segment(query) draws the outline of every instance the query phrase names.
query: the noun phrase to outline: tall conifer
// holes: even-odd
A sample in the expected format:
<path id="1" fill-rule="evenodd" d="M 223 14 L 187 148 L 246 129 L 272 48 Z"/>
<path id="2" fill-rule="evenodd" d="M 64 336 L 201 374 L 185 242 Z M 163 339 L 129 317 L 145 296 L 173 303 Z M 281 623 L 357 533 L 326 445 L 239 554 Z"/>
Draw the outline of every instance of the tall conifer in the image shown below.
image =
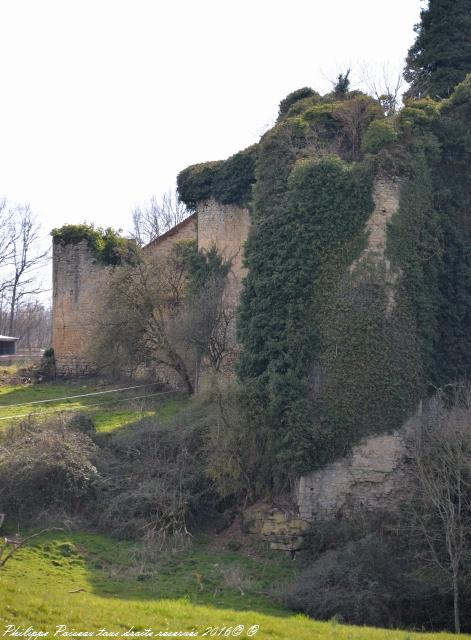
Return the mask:
<path id="1" fill-rule="evenodd" d="M 436 98 L 446 98 L 451 94 L 455 86 L 463 80 L 467 74 L 471 72 L 471 0 L 429 0 L 428 7 L 421 11 L 421 21 L 415 28 L 417 35 L 416 41 L 410 49 L 407 56 L 404 77 L 411 85 L 406 97 L 415 98 L 425 96 Z"/>

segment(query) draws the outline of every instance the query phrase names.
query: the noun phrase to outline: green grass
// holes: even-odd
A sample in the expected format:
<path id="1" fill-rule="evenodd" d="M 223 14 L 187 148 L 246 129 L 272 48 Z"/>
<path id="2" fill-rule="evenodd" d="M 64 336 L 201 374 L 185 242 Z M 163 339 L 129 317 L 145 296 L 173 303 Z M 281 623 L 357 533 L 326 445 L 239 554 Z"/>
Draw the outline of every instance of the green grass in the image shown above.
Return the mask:
<path id="1" fill-rule="evenodd" d="M 417 634 L 401 631 L 389 631 L 317 622 L 279 607 L 269 597 L 270 588 L 290 578 L 295 566 L 285 557 L 274 551 L 253 559 L 231 551 L 212 552 L 208 543 L 200 537 L 187 552 L 177 554 L 162 552 L 151 559 L 144 557 L 137 545 L 102 535 L 82 532 L 47 534 L 35 540 L 35 544 L 20 550 L 0 572 L 0 634 L 5 637 L 2 626 L 11 625 L 54 632 L 57 625 L 65 624 L 70 629 L 96 631 L 102 627 L 122 633 L 130 628 L 179 631 L 198 630 L 200 638 L 208 627 L 233 627 L 243 624 L 245 630 L 237 637 L 247 638 L 246 630 L 257 624 L 261 628 L 254 637 L 288 640 L 412 640 L 416 638 L 450 640 L 457 637 L 450 634 Z M 14 417 L 0 422 L 0 427 L 13 423 L 24 413 L 40 412 L 41 420 L 60 410 L 76 409 L 93 414 L 99 432 L 109 432 L 134 422 L 146 415 L 158 415 L 161 421 L 169 421 L 190 402 L 186 398 L 160 397 L 144 402 L 131 397 L 128 402 L 93 406 L 99 402 L 121 398 L 121 393 L 66 400 L 66 396 L 88 393 L 105 388 L 90 384 L 53 384 L 0 387 L 0 417 Z M 53 398 L 60 399 L 47 404 L 16 407 L 11 405 Z M 138 389 L 130 395 L 143 395 L 147 391 Z"/>
<path id="2" fill-rule="evenodd" d="M 136 396 L 158 393 L 154 386 L 121 392 L 67 399 L 67 397 L 108 390 L 129 385 L 98 386 L 92 383 L 84 384 L 46 383 L 33 385 L 8 385 L 0 386 L 0 430 L 9 425 L 32 414 L 41 419 L 60 412 L 70 413 L 83 411 L 93 416 L 99 432 L 109 432 L 115 429 L 135 422 L 144 417 L 157 415 L 164 421 L 171 420 L 188 402 L 183 398 L 173 398 L 171 394 L 142 399 Z M 26 404 L 43 400 L 55 400 L 42 404 Z"/>
<path id="3" fill-rule="evenodd" d="M 270 602 L 266 594 L 269 587 L 288 577 L 292 570 L 289 561 L 279 557 L 275 560 L 270 556 L 257 559 L 244 558 L 232 552 L 211 553 L 205 544 L 197 543 L 187 552 L 165 557 L 156 563 L 142 565 L 136 556 L 136 547 L 130 543 L 117 541 L 103 535 L 84 533 L 50 533 L 39 539 L 34 546 L 21 550 L 0 572 L 0 625 L 32 626 L 36 630 L 54 631 L 56 625 L 65 624 L 70 629 L 96 631 L 102 627 L 122 633 L 130 628 L 179 631 L 197 629 L 201 637 L 207 627 L 244 625 L 245 629 L 258 624 L 261 630 L 253 637 L 289 640 L 412 640 L 416 638 L 449 640 L 458 637 L 452 634 L 416 633 L 355 627 L 333 623 L 320 623 L 299 615 L 294 615 Z M 224 576 L 231 568 L 241 572 L 243 592 L 230 586 Z M 239 637 L 247 638 L 245 630 Z"/>

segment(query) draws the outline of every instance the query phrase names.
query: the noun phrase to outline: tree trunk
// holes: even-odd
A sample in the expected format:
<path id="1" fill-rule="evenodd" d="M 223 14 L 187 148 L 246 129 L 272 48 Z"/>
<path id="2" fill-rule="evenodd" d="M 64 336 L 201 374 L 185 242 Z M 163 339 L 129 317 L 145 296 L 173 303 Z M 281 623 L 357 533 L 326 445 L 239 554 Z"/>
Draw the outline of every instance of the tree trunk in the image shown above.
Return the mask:
<path id="1" fill-rule="evenodd" d="M 454 571 L 453 576 L 453 585 L 454 607 L 454 621 L 455 633 L 460 634 L 460 623 L 459 600 L 459 591 L 458 576 Z"/>
<path id="2" fill-rule="evenodd" d="M 187 371 L 186 372 L 186 368 L 183 369 L 183 370 L 179 372 L 184 382 L 187 389 L 188 393 L 190 396 L 194 394 L 194 390 L 193 385 Z"/>
<path id="3" fill-rule="evenodd" d="M 17 287 L 17 283 L 15 280 L 12 290 L 12 295 L 10 309 L 9 325 L 8 334 L 10 336 L 14 335 L 13 334 L 15 316 L 16 296 Z"/>

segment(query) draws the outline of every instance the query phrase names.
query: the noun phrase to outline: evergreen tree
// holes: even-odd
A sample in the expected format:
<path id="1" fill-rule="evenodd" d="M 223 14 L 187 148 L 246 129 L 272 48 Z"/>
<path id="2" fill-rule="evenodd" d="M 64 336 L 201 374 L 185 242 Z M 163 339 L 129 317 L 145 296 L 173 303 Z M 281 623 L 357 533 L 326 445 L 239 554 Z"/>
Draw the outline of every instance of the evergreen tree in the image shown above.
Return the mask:
<path id="1" fill-rule="evenodd" d="M 432 97 L 446 98 L 451 94 L 455 86 L 463 80 L 467 73 L 471 72 L 471 0 L 429 0 L 429 6 L 421 11 L 421 21 L 415 28 L 417 35 L 416 41 L 410 49 L 407 56 L 404 77 L 411 85 L 405 97 L 415 98 L 427 95 Z"/>

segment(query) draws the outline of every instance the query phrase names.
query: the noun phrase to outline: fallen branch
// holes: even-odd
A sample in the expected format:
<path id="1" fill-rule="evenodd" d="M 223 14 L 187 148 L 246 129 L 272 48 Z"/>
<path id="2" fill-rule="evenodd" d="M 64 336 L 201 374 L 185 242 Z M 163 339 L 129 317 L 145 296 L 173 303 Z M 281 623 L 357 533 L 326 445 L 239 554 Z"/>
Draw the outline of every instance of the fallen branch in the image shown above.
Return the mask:
<path id="1" fill-rule="evenodd" d="M 19 536 L 11 537 L 4 537 L 3 542 L 0 546 L 0 568 L 2 568 L 18 549 L 22 547 L 33 539 L 41 535 L 54 531 L 63 531 L 63 528 L 48 528 L 40 531 L 25 538 L 20 538 Z"/>

